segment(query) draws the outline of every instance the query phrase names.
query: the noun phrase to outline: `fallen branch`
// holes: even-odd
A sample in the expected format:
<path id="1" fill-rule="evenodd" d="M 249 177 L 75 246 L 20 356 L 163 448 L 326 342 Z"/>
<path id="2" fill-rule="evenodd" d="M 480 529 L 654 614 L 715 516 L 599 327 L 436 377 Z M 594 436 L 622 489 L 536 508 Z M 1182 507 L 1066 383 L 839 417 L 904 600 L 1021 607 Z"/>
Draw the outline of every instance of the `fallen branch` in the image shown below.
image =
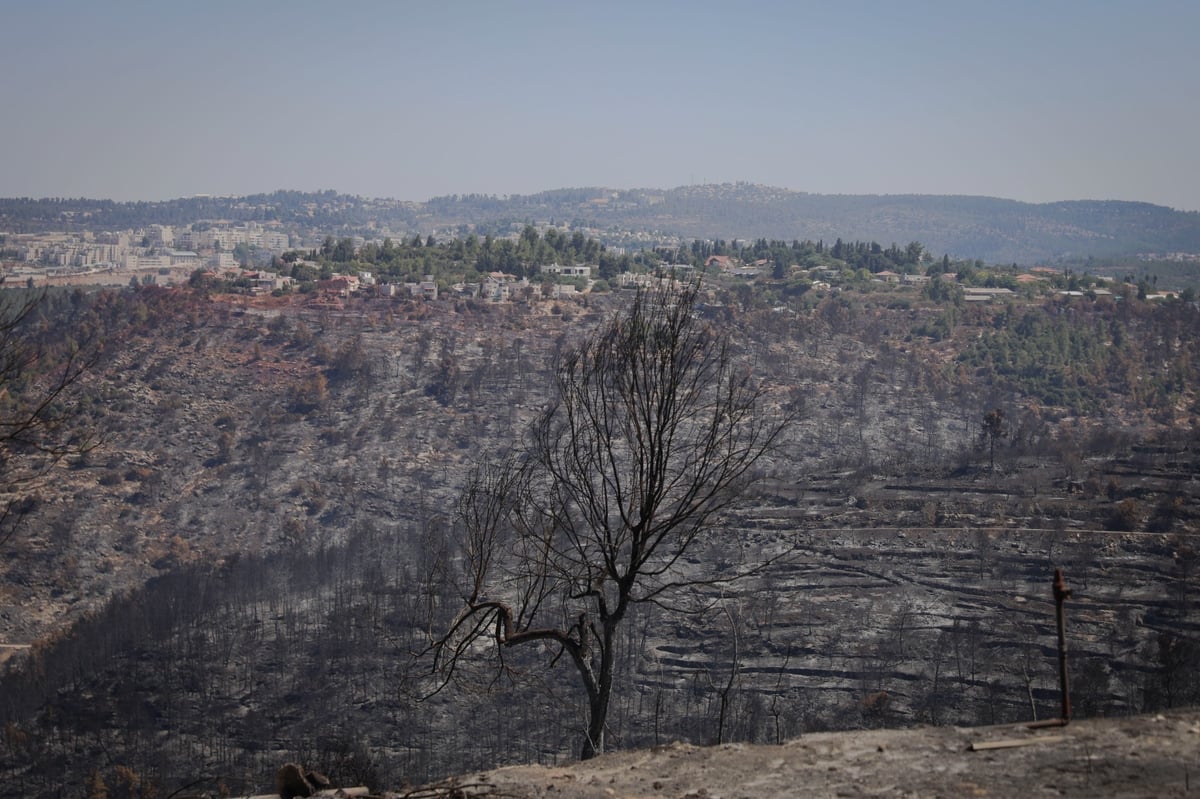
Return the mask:
<path id="1" fill-rule="evenodd" d="M 981 751 L 1021 747 L 1042 744 L 1057 743 L 1065 740 L 1067 736 L 1043 736 L 1030 738 L 975 742 L 967 748 L 971 751 Z"/>

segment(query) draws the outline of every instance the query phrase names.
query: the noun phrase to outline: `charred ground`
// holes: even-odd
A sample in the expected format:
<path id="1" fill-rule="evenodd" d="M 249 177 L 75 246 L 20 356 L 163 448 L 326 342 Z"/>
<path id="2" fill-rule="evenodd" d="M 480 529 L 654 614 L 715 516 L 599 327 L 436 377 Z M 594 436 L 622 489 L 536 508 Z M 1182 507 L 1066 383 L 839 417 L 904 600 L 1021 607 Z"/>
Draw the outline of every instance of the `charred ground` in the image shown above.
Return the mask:
<path id="1" fill-rule="evenodd" d="M 427 667 L 409 656 L 425 644 L 428 621 L 452 612 L 459 594 L 448 569 L 450 510 L 466 467 L 519 434 L 539 406 L 555 352 L 622 301 L 622 292 L 554 305 L 412 304 L 369 301 L 316 311 L 291 298 L 254 300 L 150 289 L 105 300 L 95 317 L 113 343 L 106 366 L 87 379 L 79 424 L 104 430 L 105 445 L 63 466 L 39 492 L 25 527 L 4 551 L 0 643 L 18 646 L 3 698 L 5 790 L 28 796 L 105 778 L 115 791 L 149 785 L 166 794 L 196 779 L 213 791 L 258 792 L 284 760 L 301 759 L 349 782 L 387 787 L 505 763 L 559 761 L 570 748 L 578 724 L 559 674 L 518 660 L 498 683 L 486 663 L 456 691 L 422 703 Z M 1071 620 L 1080 713 L 1120 714 L 1197 702 L 1197 583 L 1196 308 L 1069 299 L 957 309 L 880 294 L 815 297 L 782 309 L 715 294 L 704 309 L 771 384 L 774 402 L 800 404 L 805 413 L 757 491 L 716 529 L 696 569 L 734 569 L 744 548 L 797 548 L 774 572 L 715 595 L 711 614 L 640 618 L 623 644 L 635 686 L 614 710 L 613 737 L 624 747 L 723 740 L 774 742 L 825 728 L 1012 722 L 1056 712 L 1050 574 L 1062 565 L 1076 590 Z M 981 437 L 985 415 L 999 407 L 1006 421 L 993 464 Z M 1024 373 L 1038 340 L 1045 368 Z"/>

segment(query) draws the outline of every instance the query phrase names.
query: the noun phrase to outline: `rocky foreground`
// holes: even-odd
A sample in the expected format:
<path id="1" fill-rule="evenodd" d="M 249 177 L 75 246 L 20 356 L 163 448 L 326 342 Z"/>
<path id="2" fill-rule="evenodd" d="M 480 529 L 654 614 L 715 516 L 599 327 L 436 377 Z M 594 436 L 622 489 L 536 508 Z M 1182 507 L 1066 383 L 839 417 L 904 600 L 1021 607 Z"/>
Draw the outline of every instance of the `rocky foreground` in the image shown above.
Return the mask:
<path id="1" fill-rule="evenodd" d="M 1075 721 L 1066 726 L 1031 729 L 1021 724 L 970 728 L 946 727 L 811 734 L 778 746 L 734 744 L 712 747 L 673 744 L 646 750 L 619 752 L 561 767 L 513 766 L 401 792 L 398 797 L 510 797 L 514 799 L 593 799 L 663 797 L 678 799 L 758 799 L 762 797 L 1171 797 L 1200 795 L 1200 708 L 1157 715 Z"/>

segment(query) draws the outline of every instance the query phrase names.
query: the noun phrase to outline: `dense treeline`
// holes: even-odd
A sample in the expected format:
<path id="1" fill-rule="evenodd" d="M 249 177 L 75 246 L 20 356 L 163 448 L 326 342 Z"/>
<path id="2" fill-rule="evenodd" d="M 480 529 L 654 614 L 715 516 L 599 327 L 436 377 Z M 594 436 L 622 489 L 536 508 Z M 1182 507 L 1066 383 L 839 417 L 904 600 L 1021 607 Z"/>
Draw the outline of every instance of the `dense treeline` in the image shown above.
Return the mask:
<path id="1" fill-rule="evenodd" d="M 331 191 L 314 192 L 282 191 L 237 197 L 200 196 L 153 202 L 144 201 L 124 202 L 79 198 L 0 198 L 0 230 L 17 233 L 54 231 L 139 229 L 153 224 L 185 226 L 204 220 L 271 223 L 277 222 L 293 227 L 367 233 L 373 222 L 382 219 L 393 225 L 415 228 L 416 216 L 410 204 L 389 200 L 372 201 Z"/>
<path id="2" fill-rule="evenodd" d="M 794 266 L 802 269 L 827 268 L 872 274 L 890 270 L 911 274 L 926 269 L 924 248 L 916 241 L 903 248 L 893 244 L 886 248 L 875 242 L 837 242 L 827 247 L 823 241 L 784 241 L 760 239 L 754 242 L 696 241 L 678 248 L 660 248 L 616 256 L 596 240 L 577 231 L 569 233 L 550 227 L 543 234 L 528 224 L 517 238 L 469 235 L 446 242 L 416 235 L 398 242 L 388 238 L 380 244 L 368 243 L 356 249 L 352 239 L 327 236 L 321 247 L 307 252 L 293 251 L 275 260 L 272 267 L 303 282 L 329 277 L 335 273 L 369 271 L 385 280 L 416 282 L 431 274 L 442 283 L 477 282 L 483 274 L 498 272 L 522 278 L 556 281 L 555 277 L 539 273 L 542 265 L 593 265 L 595 278 L 610 280 L 623 272 L 652 270 L 678 264 L 704 270 L 713 256 L 730 256 L 740 264 L 766 264 L 764 279 L 788 278 Z"/>
<path id="3" fill-rule="evenodd" d="M 1112 405 L 1119 396 L 1121 407 L 1153 415 L 1166 411 L 1184 399 L 1188 386 L 1194 386 L 1200 361 L 1200 340 L 1186 331 L 1200 330 L 1200 314 L 1195 305 L 1174 300 L 1154 305 L 1127 300 L 1121 303 L 1073 302 L 1052 302 L 1039 306 L 1006 306 L 991 315 L 974 340 L 969 342 L 958 357 L 958 362 L 971 371 L 971 378 L 998 391 L 1011 391 L 1046 406 L 1061 407 L 1078 414 L 1090 414 Z"/>
<path id="4" fill-rule="evenodd" d="M 645 255 L 613 255 L 596 240 L 577 231 L 569 234 L 550 227 L 542 234 L 529 224 L 516 240 L 471 234 L 445 242 L 417 235 L 397 242 L 388 237 L 380 244 L 368 243 L 356 249 L 351 239 L 328 236 L 318 250 L 286 253 L 274 263 L 274 268 L 303 282 L 330 276 L 336 272 L 354 273 L 368 271 L 387 282 L 417 282 L 431 275 L 443 285 L 458 282 L 477 282 L 487 273 L 498 272 L 521 278 L 554 281 L 554 276 L 540 274 L 540 267 L 553 264 L 563 265 L 588 264 L 596 267 L 594 277 L 609 279 L 619 274 L 652 263 Z"/>
<path id="5" fill-rule="evenodd" d="M 902 249 L 893 243 L 886 248 L 876 242 L 857 241 L 845 242 L 839 237 L 832 245 L 826 245 L 823 240 L 785 241 L 761 238 L 742 246 L 733 246 L 722 240 L 714 242 L 694 242 L 690 249 L 691 258 L 700 265 L 711 256 L 733 255 L 745 263 L 765 262 L 771 269 L 771 276 L 778 279 L 786 276 L 790 267 L 797 266 L 806 269 L 829 267 L 874 273 L 891 270 L 900 273 L 923 272 L 924 247 L 918 242 L 912 242 Z"/>
<path id="6" fill-rule="evenodd" d="M 1161 290 L 1190 291 L 1193 299 L 1200 290 L 1200 256 L 1193 255 L 1189 258 L 1181 257 L 1175 259 L 1145 256 L 1140 257 L 1102 258 L 1091 257 L 1071 259 L 1063 262 L 1064 269 L 1075 273 L 1097 275 L 1139 287 L 1142 291 Z"/>

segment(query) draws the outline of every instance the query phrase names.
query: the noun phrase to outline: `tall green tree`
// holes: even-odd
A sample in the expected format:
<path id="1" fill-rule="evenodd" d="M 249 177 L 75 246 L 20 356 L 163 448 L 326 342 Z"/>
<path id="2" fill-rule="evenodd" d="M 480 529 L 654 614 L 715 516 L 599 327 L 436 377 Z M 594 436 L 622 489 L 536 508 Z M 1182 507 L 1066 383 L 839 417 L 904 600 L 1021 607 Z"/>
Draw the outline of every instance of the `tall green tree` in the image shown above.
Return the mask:
<path id="1" fill-rule="evenodd" d="M 983 441 L 988 448 L 989 454 L 989 468 L 994 471 L 996 443 L 1008 436 L 1005 415 L 1002 409 L 996 408 L 985 414 L 981 430 Z"/>

